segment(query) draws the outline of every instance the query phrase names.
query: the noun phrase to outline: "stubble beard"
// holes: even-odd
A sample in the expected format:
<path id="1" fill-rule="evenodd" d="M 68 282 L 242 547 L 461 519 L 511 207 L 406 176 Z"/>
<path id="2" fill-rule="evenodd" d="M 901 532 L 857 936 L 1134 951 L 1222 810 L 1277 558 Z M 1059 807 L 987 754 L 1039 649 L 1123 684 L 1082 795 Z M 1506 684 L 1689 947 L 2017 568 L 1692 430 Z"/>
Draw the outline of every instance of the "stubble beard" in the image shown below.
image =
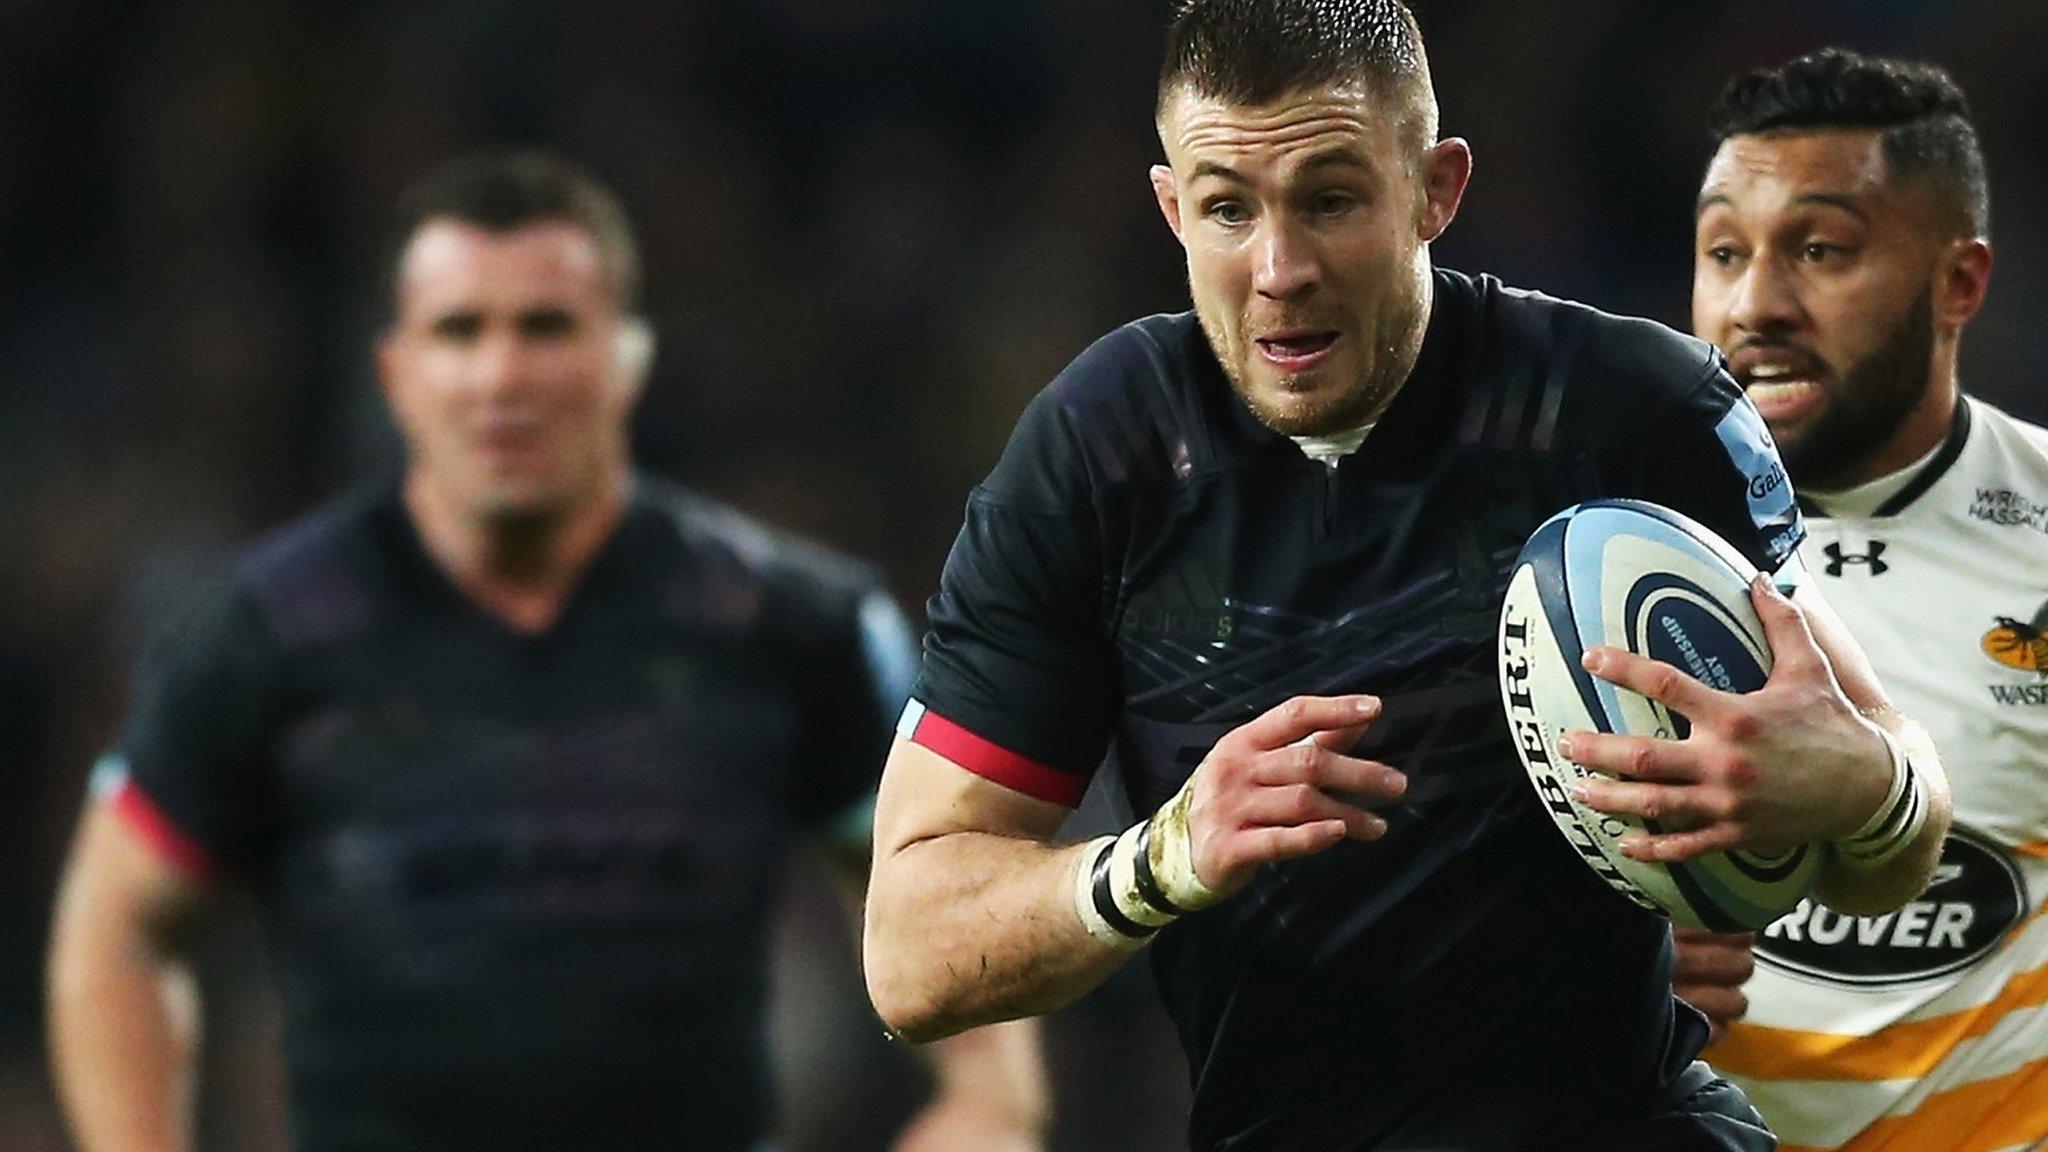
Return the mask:
<path id="1" fill-rule="evenodd" d="M 1326 390 L 1310 399 L 1281 404 L 1260 393 L 1247 379 L 1251 366 L 1223 352 L 1232 346 L 1218 319 L 1208 309 L 1196 308 L 1198 322 L 1234 393 L 1258 421 L 1279 434 L 1292 437 L 1328 435 L 1355 429 L 1378 419 L 1406 381 L 1419 355 L 1425 324 L 1428 296 L 1425 292 L 1412 299 L 1374 337 L 1374 345 L 1359 377 L 1348 388 Z M 1256 345 L 1247 339 L 1244 352 L 1247 359 L 1258 357 Z M 1358 338 L 1348 332 L 1343 339 Z"/>
<path id="2" fill-rule="evenodd" d="M 1879 451 L 1923 400 L 1931 383 L 1935 328 L 1931 287 L 1908 308 L 1879 348 L 1849 367 L 1831 391 L 1828 404 L 1810 429 L 1780 445 L 1793 483 L 1824 491 L 1845 489 L 1859 482 L 1867 462 Z"/>

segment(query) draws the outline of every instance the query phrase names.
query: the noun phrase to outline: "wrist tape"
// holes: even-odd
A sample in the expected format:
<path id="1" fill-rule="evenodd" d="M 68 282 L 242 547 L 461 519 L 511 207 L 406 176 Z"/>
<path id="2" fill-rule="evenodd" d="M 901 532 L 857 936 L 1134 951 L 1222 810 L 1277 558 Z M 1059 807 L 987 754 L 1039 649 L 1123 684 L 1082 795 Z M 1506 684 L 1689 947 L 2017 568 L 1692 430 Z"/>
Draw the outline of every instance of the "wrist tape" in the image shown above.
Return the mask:
<path id="1" fill-rule="evenodd" d="M 1099 838 L 1087 847 L 1075 877 L 1074 896 L 1077 914 L 1091 936 L 1107 945 L 1128 951 L 1142 946 L 1165 924 L 1215 903 L 1222 897 L 1201 881 L 1195 870 L 1186 816 L 1192 793 L 1186 787 L 1149 819 L 1134 825 L 1119 836 Z"/>
<path id="2" fill-rule="evenodd" d="M 1891 760 L 1892 780 L 1884 801 L 1868 821 L 1854 833 L 1833 843 L 1834 849 L 1845 859 L 1858 867 L 1875 868 L 1898 856 L 1917 838 L 1929 816 L 1928 785 L 1913 767 L 1902 744 L 1892 733 L 1880 727 L 1880 731 Z"/>

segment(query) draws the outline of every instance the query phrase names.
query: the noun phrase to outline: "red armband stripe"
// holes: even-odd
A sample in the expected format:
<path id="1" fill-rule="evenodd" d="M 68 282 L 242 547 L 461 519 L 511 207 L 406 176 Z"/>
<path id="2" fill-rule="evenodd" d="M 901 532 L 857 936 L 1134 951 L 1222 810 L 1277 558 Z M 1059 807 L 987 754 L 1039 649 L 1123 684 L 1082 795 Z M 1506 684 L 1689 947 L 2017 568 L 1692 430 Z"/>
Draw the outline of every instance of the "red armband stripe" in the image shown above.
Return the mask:
<path id="1" fill-rule="evenodd" d="M 1088 784 L 1087 778 L 1037 762 L 1007 749 L 930 710 L 923 710 L 906 738 L 972 772 L 1012 790 L 1071 809 L 1079 806 Z"/>
<path id="2" fill-rule="evenodd" d="M 115 813 L 129 825 L 162 858 L 194 880 L 213 881 L 220 872 L 211 856 L 203 846 L 177 826 L 146 793 L 131 781 L 125 780 L 119 784 L 109 801 Z"/>

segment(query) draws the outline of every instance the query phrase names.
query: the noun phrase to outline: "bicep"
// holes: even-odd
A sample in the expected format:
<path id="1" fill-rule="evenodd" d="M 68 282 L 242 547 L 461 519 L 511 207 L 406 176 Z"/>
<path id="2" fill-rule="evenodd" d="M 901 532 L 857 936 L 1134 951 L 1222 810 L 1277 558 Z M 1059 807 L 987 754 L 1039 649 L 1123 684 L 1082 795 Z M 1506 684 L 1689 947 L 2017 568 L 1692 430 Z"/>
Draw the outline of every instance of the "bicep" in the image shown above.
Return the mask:
<path id="1" fill-rule="evenodd" d="M 1017 839 L 1049 841 L 1069 814 L 1067 807 L 1027 795 L 986 779 L 929 748 L 900 737 L 892 745 L 883 774 L 876 807 L 874 833 L 876 858 L 878 863 L 919 842 L 961 832 L 983 833 Z"/>
<path id="2" fill-rule="evenodd" d="M 165 853 L 149 831 L 111 798 L 92 803 L 80 822 L 63 883 L 57 911 L 57 934 L 60 953 L 67 941 L 74 946 L 90 946 L 116 934 L 135 933 L 155 944 L 168 944 L 200 913 L 214 895 L 215 882 Z"/>

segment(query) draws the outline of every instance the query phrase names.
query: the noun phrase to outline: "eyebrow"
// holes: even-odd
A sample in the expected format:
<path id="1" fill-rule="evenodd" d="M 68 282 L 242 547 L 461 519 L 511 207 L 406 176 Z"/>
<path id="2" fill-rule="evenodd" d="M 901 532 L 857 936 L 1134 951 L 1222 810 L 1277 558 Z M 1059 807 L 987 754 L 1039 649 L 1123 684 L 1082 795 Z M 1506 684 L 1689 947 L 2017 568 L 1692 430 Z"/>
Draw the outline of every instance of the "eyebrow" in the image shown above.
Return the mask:
<path id="1" fill-rule="evenodd" d="M 1371 172 L 1371 166 L 1347 147 L 1330 147 L 1316 152 L 1301 163 L 1300 170 L 1305 172 L 1324 168 L 1345 167 Z M 1195 166 L 1191 179 L 1200 179 L 1206 176 L 1212 176 L 1240 183 L 1248 183 L 1245 177 L 1233 168 L 1215 161 L 1204 160 Z"/>
<path id="2" fill-rule="evenodd" d="M 1792 203 L 1796 205 L 1817 205 L 1832 206 L 1845 212 L 1868 224 L 1869 214 L 1855 197 L 1847 193 L 1829 192 L 1812 192 L 1795 197 Z M 1702 195 L 1696 203 L 1695 212 L 1696 219 L 1711 207 L 1720 206 L 1733 207 L 1733 200 L 1725 194 L 1713 193 Z"/>

